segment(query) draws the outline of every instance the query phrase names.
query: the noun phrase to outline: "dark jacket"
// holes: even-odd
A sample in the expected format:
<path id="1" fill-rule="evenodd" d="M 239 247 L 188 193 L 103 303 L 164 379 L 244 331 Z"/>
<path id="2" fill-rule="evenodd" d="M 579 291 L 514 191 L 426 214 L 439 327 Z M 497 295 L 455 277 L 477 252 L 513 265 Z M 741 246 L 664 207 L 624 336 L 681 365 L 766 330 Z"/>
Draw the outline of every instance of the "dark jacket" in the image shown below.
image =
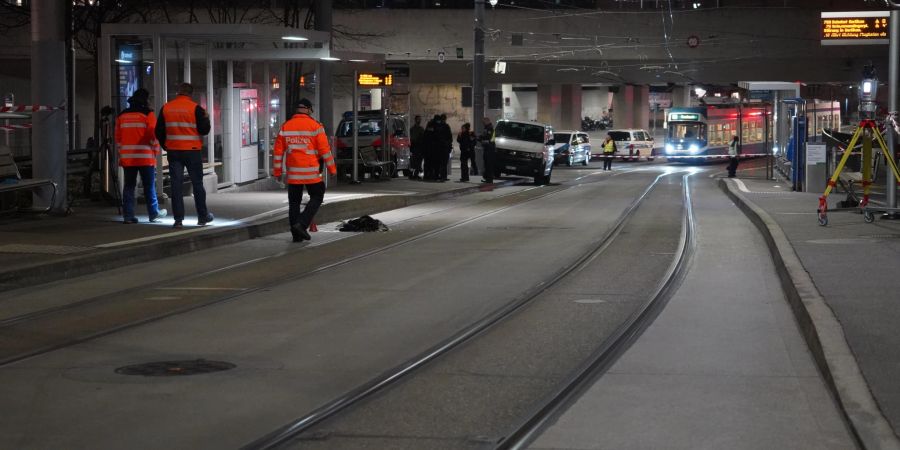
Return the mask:
<path id="1" fill-rule="evenodd" d="M 457 136 L 457 142 L 459 145 L 461 152 L 473 151 L 475 147 L 476 142 L 476 138 L 473 132 L 469 131 L 470 132 L 460 132 Z"/>
<path id="2" fill-rule="evenodd" d="M 422 152 L 424 145 L 424 141 L 423 141 L 425 129 L 420 125 L 413 125 L 410 129 L 410 149 L 412 153 L 418 153 Z"/>
<path id="3" fill-rule="evenodd" d="M 442 150 L 448 152 L 452 151 L 453 134 L 451 129 L 449 125 L 445 122 L 439 122 L 435 127 L 436 132 L 438 141 L 438 147 Z"/>

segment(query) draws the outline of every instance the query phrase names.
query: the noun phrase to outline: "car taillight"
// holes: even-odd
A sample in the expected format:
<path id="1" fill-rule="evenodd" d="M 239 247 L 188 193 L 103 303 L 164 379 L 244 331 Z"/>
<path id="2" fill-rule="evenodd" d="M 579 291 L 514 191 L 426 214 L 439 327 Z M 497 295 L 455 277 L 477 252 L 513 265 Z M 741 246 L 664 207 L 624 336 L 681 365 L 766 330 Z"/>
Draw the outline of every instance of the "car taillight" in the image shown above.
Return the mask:
<path id="1" fill-rule="evenodd" d="M 380 147 L 382 144 L 382 140 L 379 138 L 377 138 L 373 141 L 372 146 L 375 147 Z"/>

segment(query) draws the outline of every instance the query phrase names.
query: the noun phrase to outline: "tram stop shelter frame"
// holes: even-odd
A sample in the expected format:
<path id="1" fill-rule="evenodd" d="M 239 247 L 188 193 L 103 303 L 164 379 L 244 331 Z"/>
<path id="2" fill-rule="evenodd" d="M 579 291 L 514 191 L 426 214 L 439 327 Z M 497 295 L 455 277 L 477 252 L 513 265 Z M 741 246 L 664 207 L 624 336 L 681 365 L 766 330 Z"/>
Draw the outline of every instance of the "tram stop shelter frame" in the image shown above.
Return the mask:
<path id="1" fill-rule="evenodd" d="M 320 103 L 318 76 L 322 62 L 332 59 L 330 33 L 260 24 L 122 24 L 102 24 L 100 44 L 99 96 L 101 105 L 110 105 L 116 113 L 124 109 L 126 98 L 139 86 L 151 91 L 151 107 L 155 112 L 174 96 L 178 83 L 187 82 L 195 84 L 194 99 L 210 113 L 212 130 L 205 138 L 204 184 L 210 192 L 246 180 L 234 177 L 240 162 L 240 149 L 233 149 L 234 133 L 242 133 L 241 129 L 235 130 L 233 114 L 241 114 L 234 106 L 234 95 L 243 96 L 240 87 L 257 88 L 256 145 L 259 153 L 257 179 L 267 178 L 271 168 L 271 152 L 278 126 L 285 121 L 287 96 L 287 62 L 302 62 L 307 85 L 303 94 Z M 157 170 L 157 192 L 162 193 L 163 170 Z M 109 192 L 110 176 L 103 174 L 104 189 Z M 137 55 L 122 49 L 130 45 Z M 158 166 L 163 167 L 162 157 L 158 156 Z"/>

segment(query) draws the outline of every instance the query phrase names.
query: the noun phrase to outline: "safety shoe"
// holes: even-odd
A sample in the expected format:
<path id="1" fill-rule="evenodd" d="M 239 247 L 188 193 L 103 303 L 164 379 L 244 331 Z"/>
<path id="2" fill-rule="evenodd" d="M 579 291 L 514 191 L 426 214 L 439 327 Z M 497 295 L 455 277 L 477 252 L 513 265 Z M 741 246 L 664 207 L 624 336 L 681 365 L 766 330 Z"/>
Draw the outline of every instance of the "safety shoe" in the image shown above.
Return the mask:
<path id="1" fill-rule="evenodd" d="M 308 231 L 299 225 L 291 225 L 291 231 L 293 238 L 293 242 L 300 242 L 303 240 L 311 240 L 311 236 Z"/>
<path id="2" fill-rule="evenodd" d="M 167 216 L 167 210 L 165 209 L 159 209 L 155 215 L 149 217 L 149 222 L 154 223 L 158 222 L 158 219 L 163 218 Z"/>
<path id="3" fill-rule="evenodd" d="M 214 220 L 214 216 L 212 213 L 208 213 L 206 217 L 198 220 L 198 226 L 203 226 L 213 221 Z"/>
<path id="4" fill-rule="evenodd" d="M 176 220 L 173 225 L 173 228 L 176 229 L 183 229 L 183 224 L 181 220 Z"/>
<path id="5" fill-rule="evenodd" d="M 134 224 L 138 223 L 138 219 L 135 217 L 131 217 L 129 218 L 125 218 L 123 221 L 124 224 Z"/>

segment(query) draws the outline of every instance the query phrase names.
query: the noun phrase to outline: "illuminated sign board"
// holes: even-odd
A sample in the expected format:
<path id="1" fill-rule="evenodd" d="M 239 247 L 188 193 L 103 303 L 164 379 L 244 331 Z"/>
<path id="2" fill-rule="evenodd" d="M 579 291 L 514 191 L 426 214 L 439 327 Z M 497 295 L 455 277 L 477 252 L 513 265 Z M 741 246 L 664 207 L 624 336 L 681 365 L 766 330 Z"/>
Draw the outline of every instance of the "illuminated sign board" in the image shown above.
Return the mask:
<path id="1" fill-rule="evenodd" d="M 700 114 L 694 113 L 669 113 L 669 121 L 700 121 Z"/>
<path id="2" fill-rule="evenodd" d="M 821 12 L 820 37 L 822 45 L 866 45 L 889 44 L 889 19 L 890 13 L 886 11 L 867 11 L 863 12 Z"/>
<path id="3" fill-rule="evenodd" d="M 393 85 L 393 74 L 385 73 L 360 73 L 358 76 L 357 82 L 359 86 L 389 86 Z"/>

